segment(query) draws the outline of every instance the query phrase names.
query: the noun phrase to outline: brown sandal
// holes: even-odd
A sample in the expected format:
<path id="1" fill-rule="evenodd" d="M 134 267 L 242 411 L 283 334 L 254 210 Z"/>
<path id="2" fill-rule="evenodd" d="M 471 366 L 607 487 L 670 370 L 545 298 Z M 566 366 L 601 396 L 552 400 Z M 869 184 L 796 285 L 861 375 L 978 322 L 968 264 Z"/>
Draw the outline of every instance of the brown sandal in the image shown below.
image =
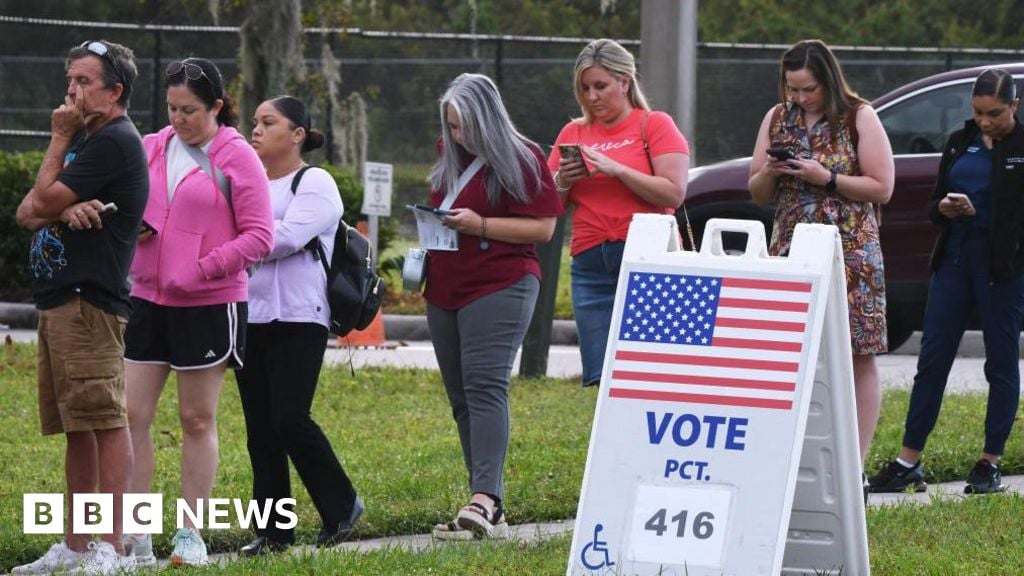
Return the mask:
<path id="1" fill-rule="evenodd" d="M 446 523 L 436 524 L 432 531 L 432 537 L 437 540 L 450 541 L 465 541 L 474 539 L 473 532 L 462 528 L 458 525 L 456 519 Z"/>

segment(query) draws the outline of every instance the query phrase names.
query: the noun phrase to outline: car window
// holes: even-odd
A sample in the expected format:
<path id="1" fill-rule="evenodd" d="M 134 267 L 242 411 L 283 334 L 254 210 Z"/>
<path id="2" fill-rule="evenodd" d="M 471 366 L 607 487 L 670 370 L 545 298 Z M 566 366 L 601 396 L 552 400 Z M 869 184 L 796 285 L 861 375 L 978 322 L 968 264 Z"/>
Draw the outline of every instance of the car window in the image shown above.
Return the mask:
<path id="1" fill-rule="evenodd" d="M 894 154 L 906 154 L 939 153 L 951 133 L 963 126 L 963 122 L 972 117 L 973 112 L 970 94 L 973 82 L 968 81 L 957 84 L 944 86 L 912 96 L 880 111 L 879 116 L 889 138 Z"/>

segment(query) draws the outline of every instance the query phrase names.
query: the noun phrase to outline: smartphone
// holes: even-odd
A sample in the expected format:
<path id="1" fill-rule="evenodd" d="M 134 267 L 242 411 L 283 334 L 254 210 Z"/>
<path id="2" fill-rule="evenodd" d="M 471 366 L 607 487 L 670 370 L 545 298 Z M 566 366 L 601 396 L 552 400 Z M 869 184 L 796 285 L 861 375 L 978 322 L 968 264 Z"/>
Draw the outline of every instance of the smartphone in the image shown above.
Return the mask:
<path id="1" fill-rule="evenodd" d="M 963 193 L 949 192 L 946 196 L 952 200 L 957 201 L 964 201 L 968 200 L 968 196 Z"/>
<path id="2" fill-rule="evenodd" d="M 408 206 L 410 207 L 419 210 L 430 212 L 440 217 L 444 217 L 452 214 L 458 211 L 456 210 L 444 210 L 427 205 L 426 204 L 413 204 Z"/>
<path id="3" fill-rule="evenodd" d="M 578 144 L 560 144 L 558 145 L 561 156 L 569 160 L 580 161 L 582 162 L 582 153 Z"/>
<path id="4" fill-rule="evenodd" d="M 149 223 L 144 220 L 141 223 L 141 231 L 148 232 L 154 236 L 158 234 L 156 229 L 152 227 Z"/>
<path id="5" fill-rule="evenodd" d="M 118 209 L 116 204 L 113 201 L 108 203 L 104 204 L 102 208 L 97 212 L 101 215 L 107 215 L 115 213 Z"/>
<path id="6" fill-rule="evenodd" d="M 795 154 L 791 149 L 780 147 L 767 148 L 767 154 L 773 157 L 774 159 L 782 161 L 797 159 Z"/>

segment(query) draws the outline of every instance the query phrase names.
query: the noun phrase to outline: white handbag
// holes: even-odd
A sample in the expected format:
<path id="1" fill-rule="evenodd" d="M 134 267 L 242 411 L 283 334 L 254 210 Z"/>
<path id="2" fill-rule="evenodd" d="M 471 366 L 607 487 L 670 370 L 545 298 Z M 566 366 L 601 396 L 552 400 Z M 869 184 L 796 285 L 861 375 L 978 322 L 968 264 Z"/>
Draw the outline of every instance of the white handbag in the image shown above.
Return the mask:
<path id="1" fill-rule="evenodd" d="M 427 250 L 418 248 L 409 248 L 406 255 L 402 271 L 403 285 L 404 290 L 411 292 L 418 292 L 422 291 L 426 276 Z"/>

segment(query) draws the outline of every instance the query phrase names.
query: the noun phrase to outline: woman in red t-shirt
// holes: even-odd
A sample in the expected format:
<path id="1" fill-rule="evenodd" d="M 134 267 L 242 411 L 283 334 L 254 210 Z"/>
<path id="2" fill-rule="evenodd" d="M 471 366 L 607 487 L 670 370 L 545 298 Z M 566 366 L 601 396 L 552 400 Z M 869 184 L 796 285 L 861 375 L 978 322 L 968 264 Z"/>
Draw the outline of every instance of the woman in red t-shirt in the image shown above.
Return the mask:
<path id="1" fill-rule="evenodd" d="M 451 195 L 444 224 L 459 233 L 456 251 L 430 250 L 427 271 L 427 318 L 435 352 L 458 429 L 465 463 L 470 475 L 471 500 L 451 522 L 435 526 L 433 533 L 437 539 L 464 539 L 505 536 L 503 469 L 509 441 L 508 382 L 513 362 L 531 318 L 539 289 L 540 269 L 533 243 L 548 241 L 563 210 L 540 148 L 517 131 L 507 114 L 497 87 L 487 76 L 463 73 L 452 82 L 440 101 L 442 133 L 440 157 L 431 174 L 432 206 L 438 207 Z M 483 164 L 460 189 L 459 178 L 476 159 Z"/>
<path id="2" fill-rule="evenodd" d="M 573 206 L 572 261 L 572 296 L 583 367 L 583 385 L 588 386 L 600 383 L 624 243 L 632 217 L 636 213 L 672 213 L 682 202 L 685 194 L 689 156 L 688 144 L 670 117 L 663 112 L 651 112 L 636 78 L 635 60 L 627 50 L 613 40 L 601 39 L 587 44 L 576 60 L 573 88 L 584 117 L 570 121 L 561 131 L 548 161 L 549 168 L 555 171 L 555 184 L 563 203 Z M 577 145 L 582 155 L 562 155 L 559 145 Z"/>

